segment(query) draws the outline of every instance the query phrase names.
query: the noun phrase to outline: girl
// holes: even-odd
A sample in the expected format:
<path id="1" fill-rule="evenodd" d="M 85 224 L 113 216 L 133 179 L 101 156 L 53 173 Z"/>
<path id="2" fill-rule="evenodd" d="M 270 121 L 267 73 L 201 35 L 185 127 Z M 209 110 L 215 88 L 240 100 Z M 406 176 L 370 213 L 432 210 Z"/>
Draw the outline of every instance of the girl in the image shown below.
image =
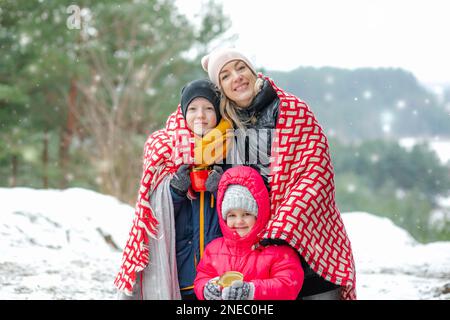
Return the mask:
<path id="1" fill-rule="evenodd" d="M 194 287 L 198 299 L 217 300 L 256 300 L 295 299 L 300 291 L 303 281 L 303 273 L 299 256 L 294 249 L 286 245 L 274 246 L 258 246 L 258 235 L 265 227 L 270 217 L 269 195 L 262 178 L 258 172 L 250 167 L 244 166 L 237 166 L 226 171 L 223 175 L 218 186 L 217 203 L 217 209 L 219 221 L 223 236 L 211 242 L 206 248 L 205 253 L 198 267 Z M 236 271 L 243 274 L 243 280 L 234 281 L 229 287 L 222 289 L 217 282 L 220 276 L 227 271 Z"/>

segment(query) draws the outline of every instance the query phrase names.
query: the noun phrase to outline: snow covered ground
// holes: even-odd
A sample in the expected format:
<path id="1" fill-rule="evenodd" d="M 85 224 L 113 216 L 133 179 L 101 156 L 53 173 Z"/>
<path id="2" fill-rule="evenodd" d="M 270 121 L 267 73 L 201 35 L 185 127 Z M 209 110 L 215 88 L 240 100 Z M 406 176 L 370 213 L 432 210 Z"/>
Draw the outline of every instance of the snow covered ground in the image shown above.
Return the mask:
<path id="1" fill-rule="evenodd" d="M 130 206 L 122 204 L 114 198 L 83 189 L 51 190 L 38 190 L 23 188 L 0 189 L 0 299 L 113 299 L 115 295 L 113 280 L 121 261 L 121 252 L 113 248 L 112 242 L 118 247 L 124 247 L 134 211 Z M 104 241 L 110 237 L 113 242 Z"/>
<path id="2" fill-rule="evenodd" d="M 380 299 L 450 299 L 450 242 L 435 242 L 424 245 L 416 242 L 408 232 L 396 226 L 388 219 L 361 212 L 343 213 L 344 223 L 351 242 L 357 271 L 357 290 L 358 298 L 375 300 Z"/>
<path id="3" fill-rule="evenodd" d="M 120 265 L 121 249 L 126 241 L 134 213 L 133 208 L 118 201 L 114 198 L 83 189 L 51 190 L 39 190 L 24 188 L 0 189 L 0 299 L 116 299 L 113 281 Z M 365 213 L 343 213 L 344 221 L 353 247 L 357 271 L 357 291 L 359 299 L 450 299 L 450 242 L 440 242 L 423 245 L 417 244 L 407 232 L 395 226 L 390 220 Z"/>

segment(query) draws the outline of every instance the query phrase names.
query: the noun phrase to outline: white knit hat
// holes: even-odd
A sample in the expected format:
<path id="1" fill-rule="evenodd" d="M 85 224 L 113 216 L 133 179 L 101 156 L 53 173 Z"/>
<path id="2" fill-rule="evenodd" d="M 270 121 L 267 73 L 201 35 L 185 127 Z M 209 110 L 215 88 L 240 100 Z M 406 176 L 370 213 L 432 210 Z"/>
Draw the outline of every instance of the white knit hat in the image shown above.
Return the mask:
<path id="1" fill-rule="evenodd" d="M 256 216 L 257 218 L 258 212 L 258 206 L 253 196 L 249 190 L 245 187 L 241 185 L 233 184 L 234 185 L 229 185 L 225 192 L 223 199 L 222 206 L 222 216 L 224 220 L 226 220 L 226 216 L 229 211 L 235 209 L 242 209 Z"/>
<path id="2" fill-rule="evenodd" d="M 232 48 L 221 48 L 213 51 L 209 54 L 205 56 L 201 59 L 201 64 L 203 68 L 208 74 L 210 79 L 214 84 L 220 88 L 219 74 L 223 67 L 229 62 L 235 60 L 241 60 L 246 63 L 246 64 L 255 75 L 256 75 L 255 69 L 251 61 L 244 55 L 236 49 Z"/>

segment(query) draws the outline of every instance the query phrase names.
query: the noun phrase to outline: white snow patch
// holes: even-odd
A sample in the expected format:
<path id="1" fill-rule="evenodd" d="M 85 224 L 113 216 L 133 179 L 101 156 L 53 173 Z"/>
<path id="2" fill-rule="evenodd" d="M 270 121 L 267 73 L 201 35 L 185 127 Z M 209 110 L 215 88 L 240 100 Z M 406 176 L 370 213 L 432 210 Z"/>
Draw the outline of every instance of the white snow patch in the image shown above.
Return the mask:
<path id="1" fill-rule="evenodd" d="M 12 189 L 0 188 L 0 236 L 2 240 L 0 244 L 0 280 L 1 286 L 0 299 L 107 299 L 114 298 L 116 294 L 113 283 L 121 261 L 121 251 L 125 244 L 134 214 L 133 208 L 120 202 L 115 198 L 84 189 L 50 190 L 38 190 L 26 188 L 16 188 Z M 112 239 L 108 243 L 105 239 Z"/>
<path id="2" fill-rule="evenodd" d="M 351 212 L 342 215 L 347 232 L 350 239 L 355 260 L 357 275 L 357 293 L 359 299 L 450 299 L 450 242 L 435 242 L 424 245 L 416 242 L 409 233 L 393 224 L 392 220 L 375 216 L 362 212 Z"/>
<path id="3" fill-rule="evenodd" d="M 82 189 L 52 190 L 38 190 L 26 188 L 0 189 L 0 285 L 0 299 L 116 299 L 116 292 L 113 282 L 121 263 L 122 252 L 134 217 L 134 209 L 109 196 Z M 450 242 L 438 242 L 425 245 L 418 244 L 407 232 L 394 225 L 390 220 L 359 212 L 342 214 L 352 246 L 357 270 L 357 293 L 359 299 L 450 299 Z M 115 250 L 111 243 L 120 248 Z M 111 241 L 105 241 L 109 234 Z"/>

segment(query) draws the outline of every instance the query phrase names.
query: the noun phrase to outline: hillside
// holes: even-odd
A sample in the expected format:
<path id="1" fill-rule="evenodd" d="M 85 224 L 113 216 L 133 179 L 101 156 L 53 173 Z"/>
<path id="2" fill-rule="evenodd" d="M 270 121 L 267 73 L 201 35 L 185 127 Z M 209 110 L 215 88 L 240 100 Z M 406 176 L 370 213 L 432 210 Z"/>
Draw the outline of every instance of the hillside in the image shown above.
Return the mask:
<path id="1" fill-rule="evenodd" d="M 401 69 L 382 68 L 378 69 L 365 68 L 352 70 L 327 67 L 322 68 L 302 67 L 290 72 L 284 72 L 270 71 L 266 72 L 284 89 L 306 101 L 316 115 L 319 121 L 330 136 L 336 136 L 344 141 L 381 138 L 430 137 L 441 136 L 450 138 L 450 119 L 449 115 L 450 97 L 450 87 L 439 99 L 435 94 L 418 82 L 412 73 Z"/>

